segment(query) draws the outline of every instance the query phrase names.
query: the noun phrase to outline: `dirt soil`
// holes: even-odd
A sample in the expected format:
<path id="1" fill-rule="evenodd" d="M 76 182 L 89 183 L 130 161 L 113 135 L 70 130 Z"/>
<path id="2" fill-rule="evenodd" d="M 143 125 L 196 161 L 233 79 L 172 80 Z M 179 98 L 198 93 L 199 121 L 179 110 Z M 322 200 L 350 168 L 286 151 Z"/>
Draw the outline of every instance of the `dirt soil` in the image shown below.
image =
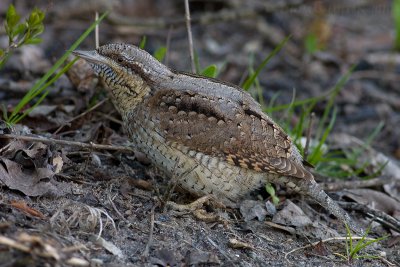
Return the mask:
<path id="1" fill-rule="evenodd" d="M 318 175 L 317 179 L 327 190 L 330 185 L 340 185 L 328 193 L 336 200 L 340 200 L 359 226 L 365 229 L 370 226 L 369 238 L 387 237 L 382 241 L 369 245 L 358 254 L 366 257 L 350 257 L 346 251 L 346 230 L 343 224 L 316 203 L 277 186 L 279 204 L 275 207 L 265 189 L 260 189 L 233 208 L 220 207 L 217 200 L 208 200 L 194 212 L 172 210 L 171 203 L 187 204 L 197 199 L 178 188 L 131 146 L 124 130 L 119 115 L 107 97 L 105 90 L 84 61 L 79 61 L 52 86 L 48 96 L 30 115 L 10 129 L 3 121 L 0 125 L 0 135 L 42 136 L 43 142 L 17 138 L 0 138 L 0 266 L 400 266 L 399 218 L 400 210 L 400 137 L 400 54 L 393 49 L 395 31 L 390 1 L 338 1 L 333 4 L 328 1 L 190 1 L 193 41 L 201 67 L 216 64 L 219 68 L 218 78 L 238 85 L 246 78 L 251 62 L 256 66 L 287 36 L 292 36 L 281 52 L 271 59 L 258 77 L 263 101 L 285 104 L 295 100 L 325 95 L 353 65 L 353 72 L 335 100 L 337 118 L 329 143 L 337 149 L 346 150 L 367 139 L 382 121 L 383 127 L 362 157 L 366 157 L 372 174 L 378 160 L 388 162 L 384 171 L 366 186 L 358 176 L 340 180 Z M 100 44 L 123 42 L 138 45 L 146 35 L 146 50 L 153 54 L 160 46 L 168 46 L 168 51 L 164 63 L 174 69 L 190 71 L 189 47 L 185 22 L 184 1 L 127 1 L 18 1 L 2 0 L 0 15 L 4 20 L 7 7 L 12 1 L 23 16 L 36 6 L 46 11 L 43 43 L 19 48 L 0 71 L 0 101 L 4 107 L 1 113 L 5 121 L 5 111 L 11 112 L 23 96 L 93 21 L 95 12 L 112 11 L 100 25 Z M 93 33 L 81 44 L 80 49 L 94 49 L 95 43 Z M 314 107 L 317 122 L 322 115 L 327 101 L 322 101 Z M 6 48 L 9 41 L 2 27 L 0 33 L 0 47 Z M 316 37 L 318 50 L 313 53 L 305 47 Z M 284 111 L 271 114 L 278 122 L 287 115 Z M 299 121 L 300 107 L 290 119 L 293 125 Z M 83 147 L 82 143 L 106 145 L 106 150 L 93 146 Z M 49 138 L 63 140 L 64 144 L 51 142 Z M 391 226 L 385 224 L 392 217 Z M 360 176 L 368 176 L 365 170 Z"/>

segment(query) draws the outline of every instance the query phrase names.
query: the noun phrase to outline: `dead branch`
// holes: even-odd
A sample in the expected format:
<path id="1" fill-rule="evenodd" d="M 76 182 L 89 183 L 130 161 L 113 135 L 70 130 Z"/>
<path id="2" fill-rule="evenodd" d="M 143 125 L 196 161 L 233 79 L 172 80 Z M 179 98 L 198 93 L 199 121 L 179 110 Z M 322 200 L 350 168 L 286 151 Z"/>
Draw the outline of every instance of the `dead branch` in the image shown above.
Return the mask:
<path id="1" fill-rule="evenodd" d="M 79 147 L 84 149 L 101 150 L 106 150 L 117 151 L 127 153 L 134 153 L 133 149 L 127 146 L 107 145 L 91 143 L 85 143 L 74 141 L 62 140 L 44 137 L 42 136 L 35 137 L 37 136 L 25 136 L 10 134 L 2 134 L 4 135 L 0 135 L 0 139 L 14 139 L 26 141 L 37 142 L 41 142 L 47 144 L 56 144 L 68 146 L 72 146 Z"/>

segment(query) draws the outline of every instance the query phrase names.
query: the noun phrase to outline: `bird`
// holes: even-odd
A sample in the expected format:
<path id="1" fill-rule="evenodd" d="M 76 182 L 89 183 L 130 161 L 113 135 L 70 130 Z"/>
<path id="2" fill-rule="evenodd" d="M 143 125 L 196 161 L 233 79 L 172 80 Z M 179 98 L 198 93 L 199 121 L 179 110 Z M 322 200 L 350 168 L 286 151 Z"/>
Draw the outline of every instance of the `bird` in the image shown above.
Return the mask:
<path id="1" fill-rule="evenodd" d="M 213 195 L 219 200 L 230 205 L 237 203 L 250 192 L 269 182 L 284 186 L 292 191 L 305 195 L 314 200 L 356 232 L 361 232 L 350 216 L 330 197 L 324 192 L 315 180 L 313 175 L 304 165 L 304 160 L 289 135 L 262 110 L 260 104 L 247 92 L 238 86 L 216 79 L 174 70 L 164 65 L 144 50 L 130 44 L 117 43 L 104 45 L 90 51 L 75 50 L 73 54 L 89 62 L 95 73 L 102 79 L 116 109 L 121 115 L 124 126 L 136 149 L 147 156 L 150 161 L 168 177 L 177 177 L 178 186 L 198 196 Z"/>

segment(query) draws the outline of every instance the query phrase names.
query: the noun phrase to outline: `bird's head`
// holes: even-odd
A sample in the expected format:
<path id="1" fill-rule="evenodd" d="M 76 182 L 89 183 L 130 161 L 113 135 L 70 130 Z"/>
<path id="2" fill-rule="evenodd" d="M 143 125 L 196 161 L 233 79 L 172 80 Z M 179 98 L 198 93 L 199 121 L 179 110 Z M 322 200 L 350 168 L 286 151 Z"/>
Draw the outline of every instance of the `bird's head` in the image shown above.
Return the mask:
<path id="1" fill-rule="evenodd" d="M 170 70 L 145 51 L 133 45 L 121 44 L 108 44 L 91 51 L 83 51 L 77 50 L 72 53 L 86 60 L 92 67 L 94 71 L 104 82 L 108 90 L 111 94 L 114 104 L 121 114 L 132 109 L 146 97 L 151 91 L 156 79 L 168 75 Z"/>

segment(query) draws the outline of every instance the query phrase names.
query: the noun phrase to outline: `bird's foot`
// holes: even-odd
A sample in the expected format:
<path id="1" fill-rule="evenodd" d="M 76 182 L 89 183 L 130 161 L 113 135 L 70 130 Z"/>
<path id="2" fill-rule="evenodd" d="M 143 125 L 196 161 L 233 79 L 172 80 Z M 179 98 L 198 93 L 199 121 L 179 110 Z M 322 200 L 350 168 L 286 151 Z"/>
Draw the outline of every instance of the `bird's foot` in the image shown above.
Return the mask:
<path id="1" fill-rule="evenodd" d="M 212 222 L 223 221 L 223 219 L 217 214 L 213 212 L 207 212 L 204 208 L 205 205 L 211 205 L 217 208 L 225 208 L 225 206 L 217 200 L 211 195 L 207 195 L 202 197 L 201 197 L 194 201 L 188 204 L 178 204 L 174 202 L 170 201 L 167 202 L 166 206 L 172 210 L 177 212 L 181 214 L 184 213 L 191 213 L 196 218 L 202 221 L 208 222 Z"/>

